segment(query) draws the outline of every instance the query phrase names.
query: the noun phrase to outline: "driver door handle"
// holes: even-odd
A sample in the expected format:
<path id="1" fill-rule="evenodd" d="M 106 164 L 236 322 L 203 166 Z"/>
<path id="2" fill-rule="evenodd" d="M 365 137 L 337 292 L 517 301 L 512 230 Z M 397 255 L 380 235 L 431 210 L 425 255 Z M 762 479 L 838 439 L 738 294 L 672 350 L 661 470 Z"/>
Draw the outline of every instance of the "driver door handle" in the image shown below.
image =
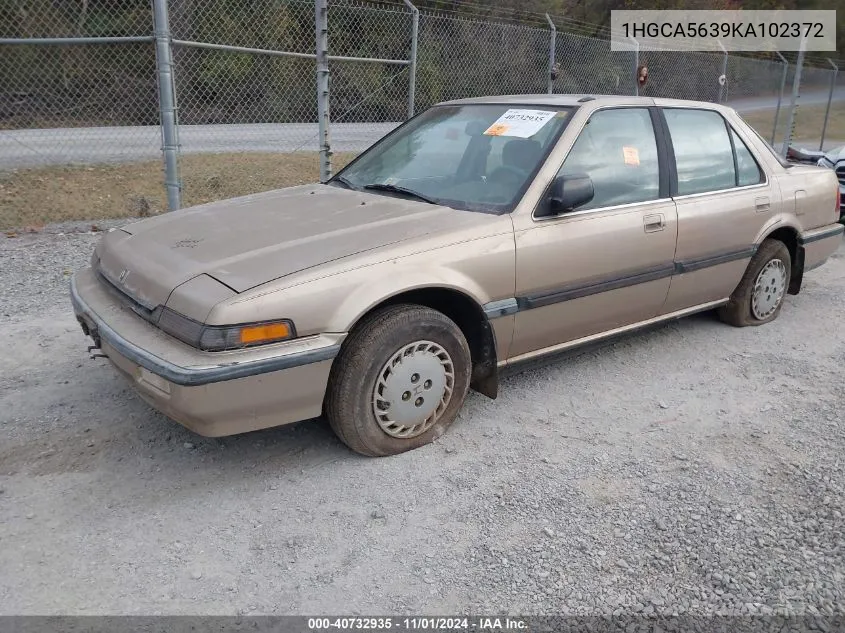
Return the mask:
<path id="1" fill-rule="evenodd" d="M 662 214 L 651 214 L 644 216 L 644 229 L 646 233 L 661 231 L 665 229 L 665 216 Z"/>

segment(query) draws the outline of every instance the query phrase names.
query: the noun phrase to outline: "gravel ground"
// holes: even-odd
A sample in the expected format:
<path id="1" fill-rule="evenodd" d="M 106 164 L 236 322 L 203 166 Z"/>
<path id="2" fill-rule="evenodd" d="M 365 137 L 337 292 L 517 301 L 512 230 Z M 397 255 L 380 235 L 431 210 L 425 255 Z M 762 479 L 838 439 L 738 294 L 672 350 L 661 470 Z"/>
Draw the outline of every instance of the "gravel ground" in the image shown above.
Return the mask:
<path id="1" fill-rule="evenodd" d="M 67 274 L 86 263 L 97 236 L 65 225 L 41 234 L 0 240 L 0 325 L 4 334 L 0 376 L 0 614 L 249 614 L 513 612 L 526 614 L 667 613 L 840 613 L 845 603 L 845 438 L 841 393 L 845 355 L 845 249 L 807 278 L 801 295 L 789 298 L 779 320 L 763 328 L 733 329 L 701 314 L 571 361 L 506 379 L 497 402 L 472 393 L 457 424 L 436 444 L 395 458 L 369 459 L 350 454 L 319 420 L 219 440 L 199 438 L 151 410 L 121 381 L 105 360 L 89 360 L 67 299 Z"/>

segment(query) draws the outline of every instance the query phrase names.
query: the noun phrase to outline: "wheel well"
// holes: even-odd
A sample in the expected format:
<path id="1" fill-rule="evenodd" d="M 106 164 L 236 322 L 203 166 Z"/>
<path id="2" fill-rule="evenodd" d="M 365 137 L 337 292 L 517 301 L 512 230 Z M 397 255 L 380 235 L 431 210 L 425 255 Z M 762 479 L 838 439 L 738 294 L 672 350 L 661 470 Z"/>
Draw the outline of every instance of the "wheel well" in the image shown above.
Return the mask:
<path id="1" fill-rule="evenodd" d="M 787 227 L 781 227 L 765 237 L 768 239 L 773 239 L 784 243 L 789 251 L 791 260 L 791 275 L 790 284 L 788 290 L 789 294 L 797 294 L 799 293 L 803 277 L 804 259 L 804 253 L 803 248 L 799 243 L 798 233 L 794 229 Z"/>
<path id="2" fill-rule="evenodd" d="M 471 384 L 473 389 L 491 398 L 496 398 L 498 388 L 497 359 L 495 336 L 488 319 L 476 301 L 461 292 L 445 288 L 424 288 L 401 293 L 386 300 L 374 307 L 359 319 L 359 324 L 374 311 L 390 305 L 406 303 L 426 306 L 444 314 L 456 323 L 466 338 L 470 351 L 473 366 Z"/>

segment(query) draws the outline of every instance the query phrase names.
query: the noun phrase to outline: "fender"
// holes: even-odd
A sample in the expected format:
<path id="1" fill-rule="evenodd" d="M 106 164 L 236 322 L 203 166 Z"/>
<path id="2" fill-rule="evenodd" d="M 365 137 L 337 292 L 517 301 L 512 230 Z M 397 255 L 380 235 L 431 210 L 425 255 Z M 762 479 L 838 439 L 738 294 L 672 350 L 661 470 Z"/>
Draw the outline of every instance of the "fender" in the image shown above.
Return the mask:
<path id="1" fill-rule="evenodd" d="M 421 271 L 407 269 L 396 274 L 382 276 L 379 282 L 362 287 L 351 293 L 330 318 L 330 322 L 340 325 L 351 313 L 355 316 L 342 326 L 347 333 L 373 309 L 405 293 L 423 290 L 448 291 L 464 298 L 476 307 L 480 321 L 473 337 L 467 336 L 474 357 L 470 387 L 494 400 L 498 395 L 498 361 L 497 338 L 492 326 L 482 308 L 486 296 L 479 285 L 467 275 L 445 267 L 434 267 Z"/>
<path id="2" fill-rule="evenodd" d="M 362 286 L 355 292 L 349 293 L 345 301 L 339 304 L 328 321 L 340 331 L 348 332 L 366 314 L 379 305 L 405 292 L 426 289 L 443 289 L 457 292 L 466 296 L 478 305 L 480 311 L 483 304 L 491 300 L 480 285 L 464 273 L 441 266 L 429 267 L 422 271 L 410 269 L 404 266 L 396 266 L 397 270 L 390 271 L 391 274 L 381 276 L 378 282 Z"/>
<path id="3" fill-rule="evenodd" d="M 776 230 L 784 228 L 792 229 L 798 237 L 802 234 L 802 229 L 794 220 L 794 216 L 781 212 L 769 219 L 763 226 L 755 237 L 754 243 L 757 247 L 770 235 Z"/>
<path id="4" fill-rule="evenodd" d="M 794 220 L 794 216 L 784 213 L 780 213 L 767 222 L 755 238 L 755 245 L 758 246 L 767 238 L 775 232 L 784 229 L 790 230 L 795 233 L 796 238 L 790 280 L 787 292 L 793 295 L 797 295 L 800 291 L 803 279 L 805 251 L 800 238 L 802 230 Z"/>

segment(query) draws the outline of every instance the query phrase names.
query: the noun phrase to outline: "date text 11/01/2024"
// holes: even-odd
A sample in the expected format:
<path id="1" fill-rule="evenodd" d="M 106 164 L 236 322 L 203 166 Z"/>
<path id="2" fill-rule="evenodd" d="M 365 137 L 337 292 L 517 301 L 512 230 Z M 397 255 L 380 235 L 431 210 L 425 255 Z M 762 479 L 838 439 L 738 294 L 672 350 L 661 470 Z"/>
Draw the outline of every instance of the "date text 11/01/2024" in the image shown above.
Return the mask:
<path id="1" fill-rule="evenodd" d="M 524 620 L 506 617 L 406 617 L 400 618 L 378 617 L 357 617 L 341 618 L 309 618 L 307 625 L 309 631 L 331 630 L 365 630 L 416 631 L 420 630 L 437 631 L 461 630 L 474 631 L 514 631 L 527 630 L 528 624 Z"/>

